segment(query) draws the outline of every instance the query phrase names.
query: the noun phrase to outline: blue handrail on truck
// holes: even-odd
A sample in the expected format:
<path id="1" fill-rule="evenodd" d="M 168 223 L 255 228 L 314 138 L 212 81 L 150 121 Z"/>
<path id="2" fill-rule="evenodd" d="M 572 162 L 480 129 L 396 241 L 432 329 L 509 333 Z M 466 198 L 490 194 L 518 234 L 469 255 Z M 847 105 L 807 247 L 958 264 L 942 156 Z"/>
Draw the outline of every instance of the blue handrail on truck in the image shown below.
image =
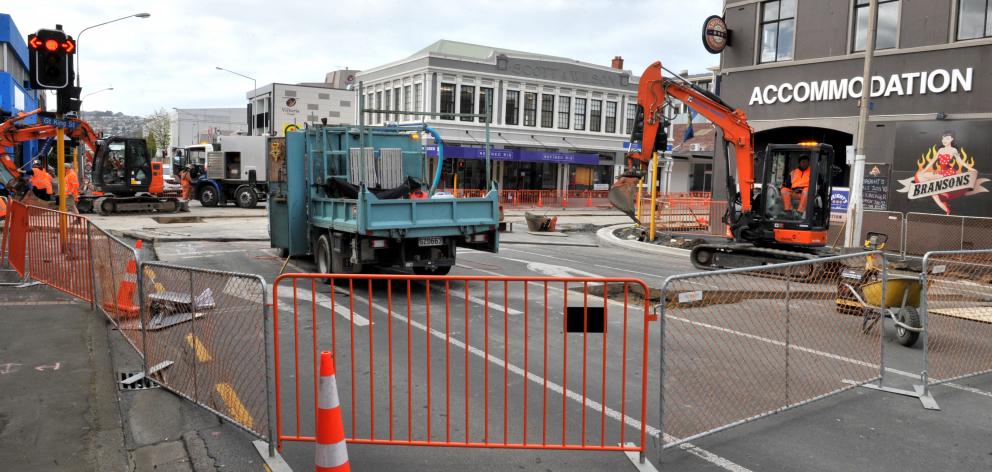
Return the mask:
<path id="1" fill-rule="evenodd" d="M 427 191 L 431 178 L 422 141 L 424 129 L 397 126 L 365 128 L 317 125 L 289 133 L 282 144 L 274 137 L 267 160 L 269 184 L 269 227 L 272 247 L 280 248 L 284 255 L 312 255 L 321 272 L 352 273 L 375 267 L 401 267 L 422 274 L 445 274 L 455 263 L 457 246 L 492 252 L 498 252 L 499 199 L 495 183 L 485 196 L 476 198 L 410 198 L 410 192 L 402 190 L 417 185 Z M 394 183 L 400 169 L 387 169 L 388 165 L 398 166 L 396 159 L 383 159 L 385 149 L 392 156 L 401 155 L 401 174 L 408 187 L 400 187 L 399 198 L 384 197 L 382 188 L 369 188 L 366 181 L 353 175 L 352 155 L 361 156 L 363 141 L 374 158 L 362 158 L 365 176 L 374 174 L 380 182 L 386 173 L 392 172 Z M 355 198 L 347 198 L 337 193 L 331 181 L 357 184 Z M 374 169 L 365 169 L 366 164 L 374 165 Z"/>

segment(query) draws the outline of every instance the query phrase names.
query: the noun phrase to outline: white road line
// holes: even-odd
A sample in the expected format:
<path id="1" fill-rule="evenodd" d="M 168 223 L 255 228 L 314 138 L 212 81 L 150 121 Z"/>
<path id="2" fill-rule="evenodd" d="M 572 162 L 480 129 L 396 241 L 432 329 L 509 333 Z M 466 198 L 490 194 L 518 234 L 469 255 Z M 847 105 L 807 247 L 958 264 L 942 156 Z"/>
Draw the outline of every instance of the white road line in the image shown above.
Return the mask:
<path id="1" fill-rule="evenodd" d="M 986 391 L 971 387 L 955 383 L 944 383 L 943 385 L 960 390 L 981 395 L 992 398 L 992 393 Z"/>
<path id="2" fill-rule="evenodd" d="M 505 367 L 507 371 L 525 378 L 557 394 L 564 394 L 567 398 L 582 404 L 583 396 L 579 393 L 573 391 L 513 364 L 505 361 L 491 354 L 487 356 L 484 351 L 457 339 L 452 338 L 444 333 L 432 328 L 428 331 L 427 326 L 419 322 L 411 320 L 394 309 L 390 315 L 395 319 L 418 329 L 448 343 L 457 348 L 466 349 L 473 355 L 486 360 L 499 368 Z M 683 450 L 717 466 L 732 472 L 750 472 L 748 469 L 690 443 L 686 443 L 678 447 Z M 642 426 L 640 421 L 586 397 L 584 406 L 598 412 L 605 412 L 606 416 L 639 430 Z M 644 425 L 646 433 L 652 437 L 657 438 L 661 436 L 661 431 L 649 424 Z M 372 303 L 372 307 L 384 314 L 390 314 L 388 309 L 378 304 Z M 354 300 L 368 304 L 368 300 L 359 295 L 352 295 Z M 679 439 L 665 433 L 664 440 L 671 443 Z"/>
<path id="3" fill-rule="evenodd" d="M 350 322 L 352 321 L 352 313 L 347 303 L 342 303 L 339 299 L 333 304 L 330 297 L 319 293 L 313 294 L 310 290 L 303 288 L 297 288 L 297 295 L 299 300 L 314 302 L 319 306 L 330 309 Z M 353 321 L 355 326 L 363 327 L 369 325 L 370 321 L 356 312 L 353 316 Z M 292 286 L 285 291 L 280 291 L 279 298 L 287 300 L 293 300 Z"/>
<path id="4" fill-rule="evenodd" d="M 592 264 L 593 266 L 606 269 L 613 270 L 635 274 L 654 278 L 663 279 L 667 278 L 667 276 L 658 274 L 642 272 L 633 270 L 615 267 L 599 264 Z M 521 253 L 563 261 L 586 265 L 588 262 L 581 261 L 563 258 L 516 249 L 502 249 L 505 251 L 509 251 Z"/>
<path id="5" fill-rule="evenodd" d="M 505 311 L 507 315 L 514 316 L 520 315 L 524 312 L 511 308 L 505 307 L 502 305 L 489 301 L 488 305 L 491 311 L 495 313 L 501 313 Z M 469 295 L 468 300 L 481 306 L 485 306 L 488 302 L 484 299 L 471 295 Z M 452 289 L 448 292 L 453 297 L 464 300 L 465 296 L 464 291 Z M 440 292 L 443 297 L 444 291 L 443 284 L 434 284 L 432 287 L 432 292 Z M 349 296 L 348 290 L 342 287 L 336 285 L 335 290 L 338 294 Z M 355 300 L 366 300 L 365 298 L 355 294 Z"/>

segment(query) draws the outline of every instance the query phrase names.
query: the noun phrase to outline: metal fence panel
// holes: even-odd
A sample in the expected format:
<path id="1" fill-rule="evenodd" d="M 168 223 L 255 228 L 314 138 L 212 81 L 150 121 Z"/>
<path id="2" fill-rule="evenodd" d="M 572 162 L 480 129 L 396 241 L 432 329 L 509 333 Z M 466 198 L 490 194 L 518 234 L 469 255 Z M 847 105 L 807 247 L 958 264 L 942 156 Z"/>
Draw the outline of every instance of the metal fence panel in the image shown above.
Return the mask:
<path id="1" fill-rule="evenodd" d="M 215 271 L 150 262 L 141 264 L 142 323 L 147 366 L 152 371 L 150 378 L 172 391 L 222 416 L 260 438 L 269 438 L 269 428 L 265 315 L 266 284 L 259 275 Z"/>
<path id="2" fill-rule="evenodd" d="M 91 260 L 86 233 L 87 220 L 79 215 L 33 206 L 27 206 L 28 221 L 27 250 L 30 255 L 28 269 L 32 278 L 84 301 L 92 301 L 91 270 Z"/>
<path id="3" fill-rule="evenodd" d="M 944 382 L 992 371 L 992 250 L 981 251 L 931 252 L 925 255 L 923 261 L 923 320 L 926 328 L 924 342 L 927 355 L 927 375 L 932 382 Z"/>
<path id="4" fill-rule="evenodd" d="M 771 266 L 675 276 L 668 279 L 663 289 L 662 396 L 662 420 L 665 448 L 818 399 L 880 378 L 881 341 L 877 324 L 869 324 L 865 331 L 863 315 L 838 308 L 837 299 L 841 270 L 864 267 L 868 257 L 867 253 Z"/>
<path id="5" fill-rule="evenodd" d="M 95 292 L 96 304 L 99 308 L 140 355 L 144 356 L 144 351 L 141 347 L 141 332 L 139 318 L 140 307 L 137 286 L 137 270 L 139 255 L 135 249 L 90 222 L 87 226 L 88 242 L 92 259 L 92 271 L 90 275 Z"/>
<path id="6" fill-rule="evenodd" d="M 648 288 L 638 279 L 289 274 L 277 278 L 273 290 L 277 423 L 279 441 L 313 441 L 318 352 L 333 351 L 347 439 L 353 443 L 433 446 L 644 451 L 647 380 L 649 375 L 648 364 L 649 305 L 641 296 Z"/>

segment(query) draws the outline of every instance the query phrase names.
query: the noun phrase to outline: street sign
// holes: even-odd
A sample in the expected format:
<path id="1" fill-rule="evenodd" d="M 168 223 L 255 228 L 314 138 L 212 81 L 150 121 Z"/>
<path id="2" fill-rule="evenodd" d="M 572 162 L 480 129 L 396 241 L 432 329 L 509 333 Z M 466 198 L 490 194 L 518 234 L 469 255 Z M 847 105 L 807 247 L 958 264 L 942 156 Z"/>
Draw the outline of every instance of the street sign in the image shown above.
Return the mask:
<path id="1" fill-rule="evenodd" d="M 40 116 L 40 123 L 43 125 L 47 125 L 54 126 L 58 128 L 74 129 L 79 126 L 79 122 L 45 116 Z"/>
<path id="2" fill-rule="evenodd" d="M 624 151 L 629 152 L 633 150 L 634 151 L 640 151 L 641 149 L 641 144 L 639 143 L 624 142 L 623 147 Z"/>

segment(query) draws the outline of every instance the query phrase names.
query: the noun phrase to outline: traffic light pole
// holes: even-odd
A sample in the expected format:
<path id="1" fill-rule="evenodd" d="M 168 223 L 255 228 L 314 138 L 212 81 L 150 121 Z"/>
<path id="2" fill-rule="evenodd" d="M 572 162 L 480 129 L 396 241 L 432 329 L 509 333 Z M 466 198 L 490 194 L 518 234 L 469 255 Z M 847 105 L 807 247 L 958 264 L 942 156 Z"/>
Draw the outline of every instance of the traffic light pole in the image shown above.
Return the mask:
<path id="1" fill-rule="evenodd" d="M 67 240 L 66 201 L 65 162 L 65 145 L 64 141 L 65 133 L 62 123 L 64 116 L 62 113 L 57 113 L 57 119 L 59 124 L 56 131 L 57 153 L 57 175 L 59 192 L 58 195 L 58 209 L 60 213 L 60 230 L 61 240 L 64 246 Z"/>

